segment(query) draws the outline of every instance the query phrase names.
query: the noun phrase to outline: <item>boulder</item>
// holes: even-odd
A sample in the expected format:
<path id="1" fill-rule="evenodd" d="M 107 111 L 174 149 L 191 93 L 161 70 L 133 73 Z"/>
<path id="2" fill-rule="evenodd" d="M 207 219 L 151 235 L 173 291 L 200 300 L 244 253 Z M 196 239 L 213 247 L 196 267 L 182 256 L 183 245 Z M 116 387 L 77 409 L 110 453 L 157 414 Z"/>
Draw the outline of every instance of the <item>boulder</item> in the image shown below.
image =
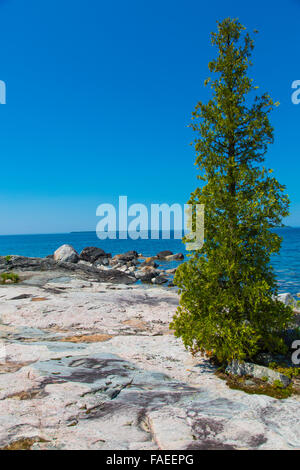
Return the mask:
<path id="1" fill-rule="evenodd" d="M 165 257 L 165 260 L 170 261 L 180 261 L 184 259 L 184 255 L 181 253 L 176 253 L 178 254 L 169 255 Z"/>
<path id="2" fill-rule="evenodd" d="M 126 262 L 131 261 L 137 258 L 138 258 L 138 253 L 135 251 L 128 251 L 128 252 L 120 254 L 115 255 L 113 258 L 113 260 L 121 261 L 125 261 Z"/>
<path id="3" fill-rule="evenodd" d="M 78 253 L 76 251 L 71 245 L 65 244 L 60 247 L 55 251 L 54 255 L 54 259 L 55 261 L 71 263 L 75 263 L 78 261 L 79 257 Z"/>
<path id="4" fill-rule="evenodd" d="M 160 273 L 160 271 L 159 271 L 152 266 L 145 266 L 140 268 L 140 269 L 142 272 L 149 273 L 147 272 L 157 273 L 158 276 Z"/>
<path id="5" fill-rule="evenodd" d="M 296 307 L 296 302 L 292 295 L 289 293 L 283 293 L 278 295 L 278 300 L 279 300 L 287 306 Z"/>
<path id="6" fill-rule="evenodd" d="M 158 265 L 151 257 L 148 262 L 146 259 L 143 263 L 141 263 L 140 267 L 153 266 L 151 267 L 157 268 L 158 266 Z"/>
<path id="7" fill-rule="evenodd" d="M 160 274 L 156 269 L 150 266 L 147 266 L 143 268 L 136 271 L 134 274 L 136 278 L 137 279 L 142 281 L 143 282 L 152 282 L 152 279 L 156 277 Z"/>
<path id="8" fill-rule="evenodd" d="M 242 376 L 251 376 L 255 378 L 262 379 L 268 379 L 268 383 L 272 384 L 276 381 L 279 381 L 283 387 L 287 387 L 292 381 L 286 376 L 267 367 L 266 367 L 252 363 L 244 362 L 240 362 L 235 360 L 226 368 L 226 372 L 233 375 Z"/>
<path id="9" fill-rule="evenodd" d="M 168 256 L 174 255 L 172 254 L 174 253 L 168 250 L 166 250 L 159 252 L 156 256 L 158 259 L 162 259 L 163 260 Z"/>
<path id="10" fill-rule="evenodd" d="M 158 285 L 164 284 L 168 282 L 168 279 L 161 275 L 158 276 L 153 278 L 152 277 L 151 281 L 153 284 Z"/>
<path id="11" fill-rule="evenodd" d="M 87 247 L 82 250 L 82 251 L 79 256 L 80 256 L 80 259 L 91 263 L 95 263 L 99 258 L 107 258 L 111 257 L 111 254 L 107 254 L 103 249 L 96 247 Z"/>

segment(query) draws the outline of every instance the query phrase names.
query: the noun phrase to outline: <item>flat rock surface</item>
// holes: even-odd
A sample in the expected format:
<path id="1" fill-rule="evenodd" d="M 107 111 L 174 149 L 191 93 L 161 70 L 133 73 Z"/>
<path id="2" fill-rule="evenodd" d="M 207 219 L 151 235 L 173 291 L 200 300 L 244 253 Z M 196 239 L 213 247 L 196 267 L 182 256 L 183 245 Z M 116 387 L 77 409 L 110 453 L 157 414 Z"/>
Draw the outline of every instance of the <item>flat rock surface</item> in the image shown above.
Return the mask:
<path id="1" fill-rule="evenodd" d="M 178 304 L 178 294 L 166 288 L 93 282 L 63 273 L 50 272 L 27 273 L 25 283 L 0 287 L 0 358 L 0 448 L 27 441 L 32 449 L 101 449 L 105 450 L 142 449 L 300 449 L 300 397 L 278 400 L 262 395 L 252 395 L 229 389 L 225 383 L 214 375 L 214 369 L 206 359 L 192 356 L 184 349 L 181 340 L 175 338 L 168 326 Z"/>

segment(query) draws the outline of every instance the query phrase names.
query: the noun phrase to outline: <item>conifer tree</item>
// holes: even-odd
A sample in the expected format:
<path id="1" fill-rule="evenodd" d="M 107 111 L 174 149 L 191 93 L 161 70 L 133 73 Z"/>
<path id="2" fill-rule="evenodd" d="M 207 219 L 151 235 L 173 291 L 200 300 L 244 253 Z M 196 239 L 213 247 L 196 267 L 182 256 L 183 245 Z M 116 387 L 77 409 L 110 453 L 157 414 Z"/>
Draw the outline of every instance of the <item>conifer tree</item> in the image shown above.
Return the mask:
<path id="1" fill-rule="evenodd" d="M 272 229 L 282 224 L 282 218 L 288 215 L 289 201 L 284 188 L 262 164 L 269 144 L 273 143 L 273 129 L 269 120 L 269 114 L 276 105 L 267 93 L 256 97 L 256 88 L 248 74 L 254 42 L 239 21 L 228 18 L 218 24 L 217 32 L 212 34 L 212 43 L 218 50 L 217 57 L 209 63 L 209 70 L 214 77 L 206 79 L 205 84 L 211 86 L 212 96 L 206 105 L 199 101 L 193 113 L 191 126 L 196 133 L 195 145 L 197 166 L 200 171 L 201 184 L 191 195 L 189 204 L 205 204 L 205 238 L 203 247 L 191 254 L 188 261 L 177 269 L 175 280 L 181 294 L 180 305 L 171 324 L 176 336 L 182 337 L 185 346 L 192 350 L 209 351 L 222 362 L 250 358 L 260 351 L 284 351 L 284 344 L 280 336 L 291 320 L 292 310 L 277 300 L 277 285 L 270 259 L 271 255 L 280 251 L 281 239 Z"/>

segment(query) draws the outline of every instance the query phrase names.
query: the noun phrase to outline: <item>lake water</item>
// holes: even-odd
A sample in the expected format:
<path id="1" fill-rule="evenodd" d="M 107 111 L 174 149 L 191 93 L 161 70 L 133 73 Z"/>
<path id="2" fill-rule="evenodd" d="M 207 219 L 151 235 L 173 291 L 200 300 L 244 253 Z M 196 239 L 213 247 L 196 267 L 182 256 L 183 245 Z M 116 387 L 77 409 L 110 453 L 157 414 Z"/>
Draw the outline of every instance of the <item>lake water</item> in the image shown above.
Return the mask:
<path id="1" fill-rule="evenodd" d="M 57 248 L 63 244 L 71 244 L 79 253 L 85 246 L 96 246 L 101 248 L 113 255 L 131 250 L 135 250 L 140 253 L 146 256 L 151 256 L 162 250 L 169 250 L 175 253 L 180 252 L 187 254 L 184 244 L 179 239 L 138 240 L 129 239 L 125 240 L 115 239 L 117 240 L 99 240 L 94 232 L 75 232 L 77 233 L 54 234 L 28 235 L 18 235 L 0 236 L 0 255 L 9 255 L 14 254 L 31 257 L 44 257 L 54 252 Z M 279 235 L 283 238 L 282 248 L 280 254 L 273 257 L 272 262 L 278 279 L 279 292 L 289 292 L 294 295 L 300 292 L 300 228 L 281 228 L 276 230 Z M 176 266 L 177 262 L 174 262 L 163 265 L 167 268 Z"/>

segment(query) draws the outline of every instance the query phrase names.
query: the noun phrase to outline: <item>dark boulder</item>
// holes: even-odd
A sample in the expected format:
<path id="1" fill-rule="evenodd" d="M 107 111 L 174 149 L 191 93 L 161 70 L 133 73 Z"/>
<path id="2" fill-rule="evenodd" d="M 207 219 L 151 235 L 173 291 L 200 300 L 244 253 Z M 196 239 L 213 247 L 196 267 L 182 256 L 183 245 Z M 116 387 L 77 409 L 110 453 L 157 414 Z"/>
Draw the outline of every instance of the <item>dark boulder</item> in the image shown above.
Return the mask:
<path id="1" fill-rule="evenodd" d="M 165 250 L 160 252 L 156 255 L 158 259 L 164 259 L 168 256 L 174 255 L 172 254 L 174 253 L 168 250 Z"/>
<path id="2" fill-rule="evenodd" d="M 82 251 L 79 256 L 80 256 L 80 259 L 91 263 L 95 263 L 99 258 L 107 258 L 111 257 L 111 254 L 107 254 L 103 249 L 95 247 L 87 247 L 82 250 Z"/>

